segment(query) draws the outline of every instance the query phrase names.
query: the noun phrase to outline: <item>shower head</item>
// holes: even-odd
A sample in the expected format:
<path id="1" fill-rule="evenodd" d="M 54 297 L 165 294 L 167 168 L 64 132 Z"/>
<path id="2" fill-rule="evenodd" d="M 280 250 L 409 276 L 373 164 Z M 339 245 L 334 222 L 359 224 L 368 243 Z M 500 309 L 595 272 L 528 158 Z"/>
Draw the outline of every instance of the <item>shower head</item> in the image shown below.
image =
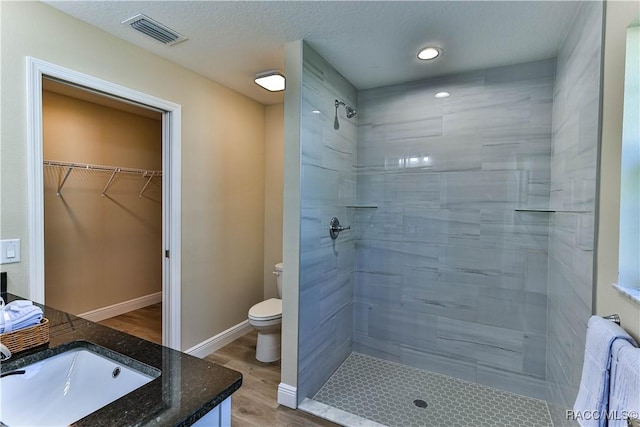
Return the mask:
<path id="1" fill-rule="evenodd" d="M 350 119 L 357 115 L 357 110 L 343 102 L 336 99 L 335 102 L 335 112 L 334 125 L 334 129 L 339 129 L 339 125 L 338 116 L 337 112 L 340 105 L 345 106 L 346 116 L 349 120 Z"/>

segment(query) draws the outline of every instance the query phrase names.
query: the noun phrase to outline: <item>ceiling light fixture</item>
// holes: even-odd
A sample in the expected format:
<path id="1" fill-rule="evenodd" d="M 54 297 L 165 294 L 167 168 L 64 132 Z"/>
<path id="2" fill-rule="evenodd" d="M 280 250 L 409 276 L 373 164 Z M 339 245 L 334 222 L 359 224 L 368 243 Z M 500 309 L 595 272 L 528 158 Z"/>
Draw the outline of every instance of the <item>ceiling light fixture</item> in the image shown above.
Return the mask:
<path id="1" fill-rule="evenodd" d="M 430 60 L 434 59 L 439 56 L 442 52 L 442 49 L 435 47 L 425 47 L 418 52 L 417 57 L 421 60 Z"/>
<path id="2" fill-rule="evenodd" d="M 275 70 L 268 71 L 255 74 L 254 82 L 268 91 L 275 92 L 284 90 L 286 85 L 285 77 L 279 71 Z"/>
<path id="3" fill-rule="evenodd" d="M 446 98 L 450 96 L 450 93 L 445 91 L 443 91 L 435 94 L 434 97 L 439 99 Z"/>

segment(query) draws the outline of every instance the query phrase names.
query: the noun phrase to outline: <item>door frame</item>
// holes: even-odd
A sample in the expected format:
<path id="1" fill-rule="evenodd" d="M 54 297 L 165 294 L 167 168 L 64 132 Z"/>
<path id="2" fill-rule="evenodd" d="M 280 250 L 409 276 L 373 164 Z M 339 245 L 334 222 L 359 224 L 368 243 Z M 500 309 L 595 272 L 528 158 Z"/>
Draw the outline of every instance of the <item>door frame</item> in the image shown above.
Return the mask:
<path id="1" fill-rule="evenodd" d="M 26 57 L 27 106 L 27 136 L 28 216 L 29 298 L 39 303 L 45 304 L 44 212 L 42 78 L 47 76 L 105 94 L 154 108 L 162 111 L 162 165 L 163 169 L 162 182 L 162 231 L 163 253 L 162 292 L 163 302 L 162 325 L 163 345 L 176 349 L 181 351 L 181 106 L 169 101 L 32 57 Z"/>

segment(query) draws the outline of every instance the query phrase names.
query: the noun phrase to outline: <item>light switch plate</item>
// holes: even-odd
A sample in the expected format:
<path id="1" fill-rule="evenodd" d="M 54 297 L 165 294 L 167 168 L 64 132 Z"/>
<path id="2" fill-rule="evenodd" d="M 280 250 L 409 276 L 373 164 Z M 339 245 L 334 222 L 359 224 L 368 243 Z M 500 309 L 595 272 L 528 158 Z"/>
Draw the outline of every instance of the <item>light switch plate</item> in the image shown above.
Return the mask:
<path id="1" fill-rule="evenodd" d="M 4 239 L 0 241 L 0 264 L 16 263 L 21 261 L 20 239 Z"/>

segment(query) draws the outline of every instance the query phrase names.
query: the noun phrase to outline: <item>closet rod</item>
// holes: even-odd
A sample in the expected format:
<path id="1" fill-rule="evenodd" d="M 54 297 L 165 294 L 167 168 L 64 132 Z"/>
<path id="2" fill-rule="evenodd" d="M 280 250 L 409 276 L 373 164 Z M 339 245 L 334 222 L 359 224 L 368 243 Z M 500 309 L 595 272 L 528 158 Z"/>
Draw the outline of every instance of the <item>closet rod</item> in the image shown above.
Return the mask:
<path id="1" fill-rule="evenodd" d="M 96 170 L 96 171 L 111 172 L 111 175 L 101 194 L 104 198 L 106 192 L 111 184 L 114 178 L 117 173 L 126 173 L 140 175 L 144 177 L 148 177 L 148 180 L 142 189 L 139 193 L 139 197 L 141 197 L 148 186 L 152 178 L 156 176 L 162 176 L 162 171 L 158 171 L 110 166 L 90 164 L 44 160 L 43 162 L 44 166 L 67 168 L 67 172 L 58 187 L 56 194 L 57 196 L 61 196 L 62 189 L 70 174 L 73 169 Z"/>
<path id="2" fill-rule="evenodd" d="M 141 169 L 102 165 L 68 162 L 46 160 L 42 161 L 45 166 L 69 168 L 74 169 L 79 169 L 103 171 L 112 172 L 116 170 L 120 173 L 140 174 L 146 177 L 150 174 L 157 176 L 162 176 L 162 171 L 157 171 L 146 169 Z"/>

